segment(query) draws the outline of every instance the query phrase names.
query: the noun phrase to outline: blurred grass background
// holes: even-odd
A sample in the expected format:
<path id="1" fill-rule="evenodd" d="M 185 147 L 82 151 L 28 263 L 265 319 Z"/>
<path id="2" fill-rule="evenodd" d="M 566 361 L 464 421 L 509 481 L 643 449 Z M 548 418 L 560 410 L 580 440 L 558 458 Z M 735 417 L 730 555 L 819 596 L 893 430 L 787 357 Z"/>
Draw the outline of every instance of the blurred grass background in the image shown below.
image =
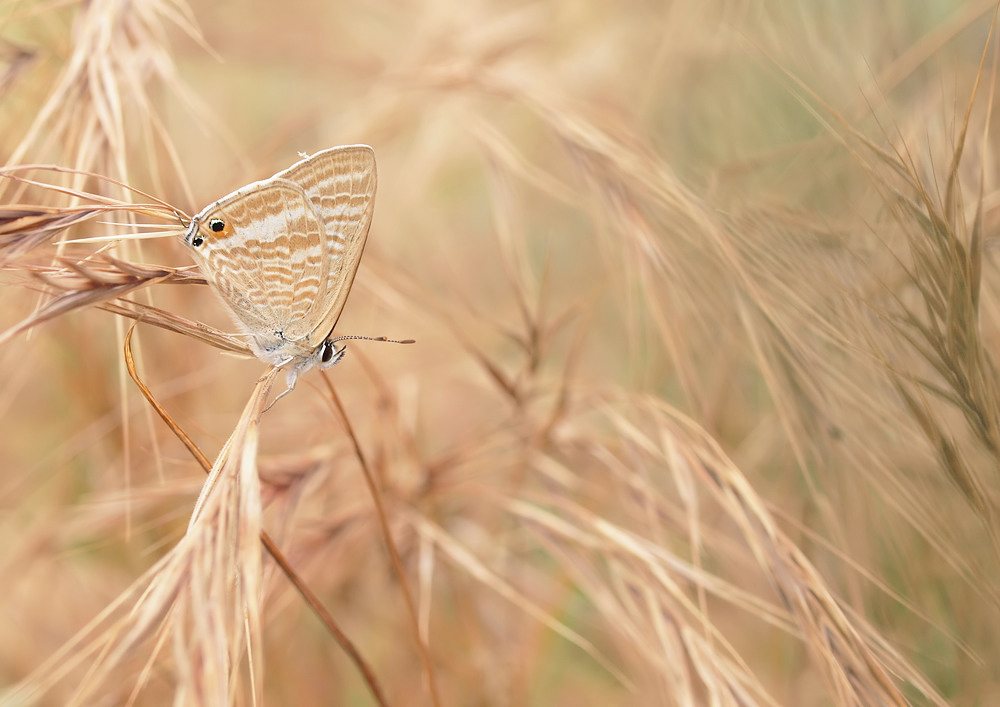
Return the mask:
<path id="1" fill-rule="evenodd" d="M 325 146 L 364 142 L 377 151 L 379 184 L 372 235 L 338 332 L 417 339 L 411 347 L 357 342 L 330 375 L 379 482 L 420 614 L 443 704 L 991 704 L 1000 699 L 998 529 L 1000 406 L 997 402 L 997 152 L 990 137 L 993 91 L 992 2 L 859 2 L 393 2 L 345 3 L 130 0 L 53 3 L 9 0 L 0 6 L 0 148 L 6 164 L 53 163 L 110 175 L 192 212 Z M 150 412 L 121 367 L 124 324 L 108 313 L 84 308 L 44 324 L 0 346 L 0 686 L 19 683 L 180 539 L 204 476 L 172 434 Z M 260 461 L 268 530 L 373 666 L 392 704 L 429 704 L 425 674 L 353 449 L 327 404 L 319 375 L 311 374 L 264 418 Z M 139 372 L 178 422 L 212 458 L 226 439 L 262 367 L 174 333 L 139 325 Z M 269 704 L 369 704 L 365 683 L 273 567 L 264 600 L 265 696 Z M 0 327 L 14 326 L 41 302 L 26 270 L 83 247 L 46 244 L 2 257 Z M 93 704 L 122 704 L 139 681 L 139 704 L 163 704 L 178 681 L 168 652 L 140 679 L 148 654 L 131 656 Z M 157 307 L 231 331 L 230 319 L 208 288 L 157 285 L 136 295 Z M 177 266 L 189 265 L 177 239 L 123 243 L 118 258 Z M 80 676 L 70 676 L 40 699 L 64 705 Z M 124 228 L 91 224 L 69 232 L 79 238 Z"/>

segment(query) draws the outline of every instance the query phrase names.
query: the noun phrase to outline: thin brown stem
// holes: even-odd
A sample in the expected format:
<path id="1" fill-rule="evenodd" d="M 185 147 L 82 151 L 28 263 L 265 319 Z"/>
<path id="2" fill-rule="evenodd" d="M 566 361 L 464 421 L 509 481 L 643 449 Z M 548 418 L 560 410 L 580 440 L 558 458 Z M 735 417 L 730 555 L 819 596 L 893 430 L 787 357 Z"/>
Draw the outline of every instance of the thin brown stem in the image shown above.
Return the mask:
<path id="1" fill-rule="evenodd" d="M 373 500 L 385 542 L 407 606 L 412 632 L 420 653 L 428 683 L 432 702 L 436 707 L 440 707 L 441 703 L 436 683 L 435 674 L 428 648 L 421 638 L 417 613 L 398 551 L 391 534 L 380 493 L 345 410 L 328 377 L 324 374 L 324 381 L 330 394 L 329 400 L 333 403 L 350 439 L 362 469 L 365 481 Z"/>
<path id="2" fill-rule="evenodd" d="M 275 543 L 266 532 L 261 532 L 261 543 L 292 584 L 360 671 L 378 704 L 384 707 L 388 705 L 383 692 L 373 671 L 347 636 L 339 627 L 330 613 L 293 568 Z M 192 440 L 157 401 L 148 387 L 138 376 L 131 347 L 131 336 L 139 321 L 135 321 L 127 332 L 124 343 L 125 362 L 130 376 L 146 400 L 202 467 L 207 475 L 211 469 L 211 463 Z"/>

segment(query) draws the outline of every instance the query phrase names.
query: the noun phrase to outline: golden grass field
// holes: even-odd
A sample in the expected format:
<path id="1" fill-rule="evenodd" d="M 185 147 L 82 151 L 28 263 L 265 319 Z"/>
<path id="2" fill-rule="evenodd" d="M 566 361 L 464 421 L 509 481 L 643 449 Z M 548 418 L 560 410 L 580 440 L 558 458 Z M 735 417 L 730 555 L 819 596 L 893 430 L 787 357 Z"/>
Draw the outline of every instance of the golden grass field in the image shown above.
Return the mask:
<path id="1" fill-rule="evenodd" d="M 0 4 L 0 453 L 0 705 L 988 705 L 1000 703 L 1000 258 L 994 2 L 733 2 L 365 2 L 154 0 L 7 0 Z M 211 201 L 326 147 L 357 142 L 375 147 L 380 183 L 368 246 L 337 333 L 416 339 L 414 346 L 354 341 L 337 367 L 304 375 L 294 392 L 261 415 L 271 380 L 179 242 L 185 221 Z"/>

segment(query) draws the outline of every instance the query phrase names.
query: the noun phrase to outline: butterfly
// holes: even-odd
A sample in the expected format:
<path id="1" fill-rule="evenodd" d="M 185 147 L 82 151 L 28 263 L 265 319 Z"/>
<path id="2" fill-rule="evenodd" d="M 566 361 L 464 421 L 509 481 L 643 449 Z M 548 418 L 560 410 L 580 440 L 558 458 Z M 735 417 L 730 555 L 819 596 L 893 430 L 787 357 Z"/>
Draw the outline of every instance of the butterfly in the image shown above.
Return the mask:
<path id="1" fill-rule="evenodd" d="M 293 389 L 299 375 L 314 367 L 328 368 L 342 359 L 347 345 L 335 346 L 341 340 L 367 337 L 331 337 L 355 278 L 371 225 L 377 180 L 374 150 L 365 144 L 328 148 L 304 159 L 267 179 L 249 184 L 206 207 L 191 220 L 183 239 L 212 288 L 223 300 L 249 338 L 250 348 L 258 358 L 277 367 L 287 367 L 287 392 Z"/>

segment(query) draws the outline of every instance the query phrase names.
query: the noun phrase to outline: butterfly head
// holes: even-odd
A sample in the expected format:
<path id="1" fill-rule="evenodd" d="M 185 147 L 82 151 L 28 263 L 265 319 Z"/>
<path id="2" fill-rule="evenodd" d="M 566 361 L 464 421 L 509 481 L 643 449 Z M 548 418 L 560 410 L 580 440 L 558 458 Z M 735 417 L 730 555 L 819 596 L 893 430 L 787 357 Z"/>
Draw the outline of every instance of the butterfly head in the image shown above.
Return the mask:
<path id="1" fill-rule="evenodd" d="M 272 359 L 270 362 L 278 367 L 282 367 L 288 364 L 286 376 L 286 390 L 279 394 L 269 405 L 268 409 L 280 399 L 289 393 L 295 388 L 298 377 L 302 374 L 314 367 L 322 369 L 328 368 L 339 362 L 346 352 L 346 344 L 337 349 L 336 343 L 338 339 L 326 339 L 308 356 L 302 357 L 290 356 L 281 361 Z M 262 356 L 259 352 L 258 356 Z"/>
<path id="2" fill-rule="evenodd" d="M 346 352 L 346 344 L 337 349 L 336 340 L 326 339 L 317 349 L 315 354 L 316 358 L 316 366 L 322 369 L 328 368 L 339 362 L 344 356 Z"/>

